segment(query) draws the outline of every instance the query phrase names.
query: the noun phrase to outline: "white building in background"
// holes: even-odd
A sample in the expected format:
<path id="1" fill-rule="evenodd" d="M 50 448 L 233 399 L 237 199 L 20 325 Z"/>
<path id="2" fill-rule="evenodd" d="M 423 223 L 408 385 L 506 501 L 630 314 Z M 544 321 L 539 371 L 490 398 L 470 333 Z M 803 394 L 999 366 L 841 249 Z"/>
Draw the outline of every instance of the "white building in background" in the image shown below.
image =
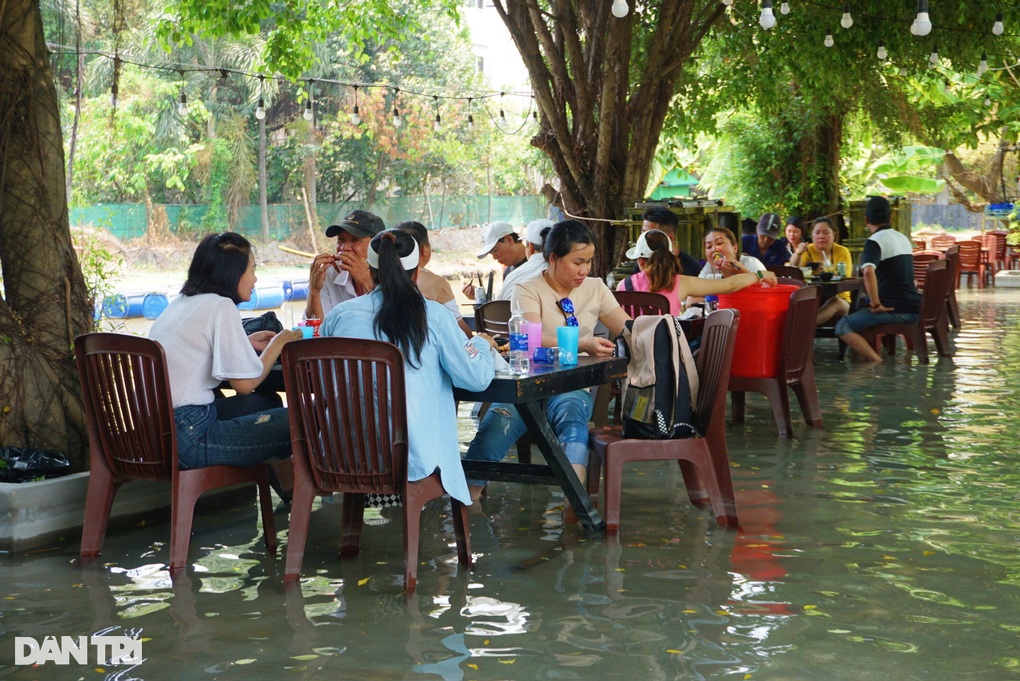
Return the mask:
<path id="1" fill-rule="evenodd" d="M 509 92 L 531 92 L 531 86 L 527 71 L 514 42 L 490 0 L 463 0 L 463 16 L 470 33 L 477 70 L 482 73 L 490 87 Z"/>

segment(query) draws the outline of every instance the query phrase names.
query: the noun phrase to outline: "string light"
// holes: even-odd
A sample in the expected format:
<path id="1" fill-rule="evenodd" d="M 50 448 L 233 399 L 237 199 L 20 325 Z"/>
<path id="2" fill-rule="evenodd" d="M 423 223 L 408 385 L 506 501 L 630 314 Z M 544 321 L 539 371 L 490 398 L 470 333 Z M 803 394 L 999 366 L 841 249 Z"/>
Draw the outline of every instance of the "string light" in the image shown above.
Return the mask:
<path id="1" fill-rule="evenodd" d="M 350 121 L 353 125 L 358 126 L 361 122 L 361 118 L 359 114 L 358 97 L 358 90 L 359 86 L 355 85 L 354 88 L 354 106 L 350 117 Z"/>
<path id="2" fill-rule="evenodd" d="M 439 111 L 439 100 L 437 95 L 433 95 L 434 102 L 436 111 L 435 115 L 434 124 L 434 129 L 437 133 L 442 130 L 442 126 L 441 117 Z"/>
<path id="3" fill-rule="evenodd" d="M 306 92 L 307 98 L 305 104 L 303 115 L 304 120 L 311 122 L 314 119 L 313 102 L 312 78 L 307 81 Z"/>
<path id="4" fill-rule="evenodd" d="M 933 47 L 929 57 L 929 62 L 933 68 L 938 62 L 939 58 L 937 44 L 932 46 Z"/>
<path id="5" fill-rule="evenodd" d="M 917 5 L 917 14 L 910 28 L 912 34 L 921 37 L 928 35 L 931 31 L 932 27 L 929 17 L 927 0 L 918 0 Z"/>
<path id="6" fill-rule="evenodd" d="M 500 107 L 499 116 L 501 124 L 506 124 L 507 122 L 503 106 L 503 102 L 504 92 L 500 92 Z"/>
<path id="7" fill-rule="evenodd" d="M 474 128 L 474 121 L 473 117 L 472 108 L 473 98 L 468 97 L 468 110 L 467 129 L 470 133 Z"/>
<path id="8" fill-rule="evenodd" d="M 994 35 L 999 36 L 1003 34 L 1004 32 L 1003 15 L 1001 11 L 997 12 L 995 21 L 993 25 L 992 32 Z"/>
<path id="9" fill-rule="evenodd" d="M 733 5 L 733 0 L 722 0 L 722 4 L 723 4 L 728 7 Z"/>
<path id="10" fill-rule="evenodd" d="M 762 28 L 766 30 L 770 29 L 775 26 L 776 20 L 773 10 L 772 0 L 762 0 L 762 9 L 759 22 Z"/>
<path id="11" fill-rule="evenodd" d="M 789 4 L 789 3 L 784 0 L 781 4 L 780 9 L 780 13 L 784 15 L 789 15 L 791 10 Z"/>
<path id="12" fill-rule="evenodd" d="M 182 118 L 187 118 L 189 111 L 187 97 L 185 91 L 185 75 L 183 70 L 178 73 L 180 73 L 182 81 L 177 110 L 179 114 Z"/>
<path id="13" fill-rule="evenodd" d="M 834 46 L 834 40 L 830 29 L 826 34 L 823 43 L 825 47 L 830 48 Z"/>
<path id="14" fill-rule="evenodd" d="M 991 106 L 992 102 L 990 96 L 986 96 L 984 100 L 984 105 L 987 109 Z"/>
<path id="15" fill-rule="evenodd" d="M 888 53 L 884 44 L 884 41 L 879 41 L 877 50 L 876 54 L 877 58 L 881 61 L 885 61 L 888 57 Z"/>
<path id="16" fill-rule="evenodd" d="M 849 3 L 844 3 L 842 16 L 840 21 L 840 25 L 845 29 L 850 29 L 853 24 L 853 19 L 851 15 L 850 10 Z"/>
<path id="17" fill-rule="evenodd" d="M 400 92 L 399 88 L 393 88 L 394 92 L 394 104 L 392 120 L 393 126 L 396 128 L 400 128 L 403 123 L 402 119 L 396 104 L 397 102 L 397 98 Z"/>
<path id="18" fill-rule="evenodd" d="M 629 12 L 629 8 L 626 0 L 614 0 L 611 9 L 613 16 L 619 19 L 626 17 Z"/>
<path id="19" fill-rule="evenodd" d="M 981 58 L 978 65 L 977 72 L 977 77 L 979 78 L 988 70 L 987 57 L 985 53 L 982 53 Z"/>
<path id="20" fill-rule="evenodd" d="M 256 119 L 261 121 L 264 120 L 266 116 L 266 112 L 264 100 L 264 81 L 265 77 L 262 73 L 258 74 L 259 84 L 259 96 L 257 106 L 255 110 L 255 115 Z"/>

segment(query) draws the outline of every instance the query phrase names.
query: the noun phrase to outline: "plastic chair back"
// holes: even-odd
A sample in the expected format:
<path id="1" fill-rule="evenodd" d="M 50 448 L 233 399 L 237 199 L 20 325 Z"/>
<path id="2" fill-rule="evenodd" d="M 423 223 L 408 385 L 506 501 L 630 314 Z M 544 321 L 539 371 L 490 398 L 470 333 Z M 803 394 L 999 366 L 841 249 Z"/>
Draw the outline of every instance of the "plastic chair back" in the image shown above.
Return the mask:
<path id="1" fill-rule="evenodd" d="M 695 407 L 695 418 L 698 431 L 707 435 L 710 431 L 720 434 L 724 431 L 726 398 L 736 338 L 736 332 L 739 322 L 739 311 L 734 309 L 723 309 L 712 312 L 706 319 L 701 338 L 700 348 L 696 361 L 699 379 L 699 388 L 698 403 Z"/>
<path id="2" fill-rule="evenodd" d="M 941 254 L 936 252 L 932 253 L 916 252 L 913 255 L 913 265 L 915 284 L 919 289 L 923 287 L 924 278 L 927 270 L 928 264 L 932 261 L 940 259 Z M 957 248 L 954 244 L 953 248 Z"/>
<path id="3" fill-rule="evenodd" d="M 820 287 L 805 287 L 791 293 L 784 335 L 783 368 L 786 382 L 790 384 L 800 381 L 806 366 L 813 364 L 815 322 L 820 302 Z"/>
<path id="4" fill-rule="evenodd" d="M 494 337 L 498 336 L 505 338 L 509 336 L 508 322 L 511 316 L 511 304 L 509 300 L 492 300 L 479 306 L 475 310 L 475 328 L 478 333 L 485 333 Z"/>
<path id="5" fill-rule="evenodd" d="M 800 268 L 786 265 L 774 265 L 766 267 L 766 270 L 773 272 L 779 277 L 783 277 L 793 279 L 804 280 L 803 272 Z"/>
<path id="6" fill-rule="evenodd" d="M 930 242 L 932 250 L 944 251 L 957 242 L 955 236 L 943 234 L 944 235 L 937 235 L 931 238 Z"/>
<path id="7" fill-rule="evenodd" d="M 653 292 L 617 290 L 612 292 L 614 296 L 624 310 L 632 319 L 642 315 L 667 315 L 671 314 L 670 302 L 664 294 Z"/>

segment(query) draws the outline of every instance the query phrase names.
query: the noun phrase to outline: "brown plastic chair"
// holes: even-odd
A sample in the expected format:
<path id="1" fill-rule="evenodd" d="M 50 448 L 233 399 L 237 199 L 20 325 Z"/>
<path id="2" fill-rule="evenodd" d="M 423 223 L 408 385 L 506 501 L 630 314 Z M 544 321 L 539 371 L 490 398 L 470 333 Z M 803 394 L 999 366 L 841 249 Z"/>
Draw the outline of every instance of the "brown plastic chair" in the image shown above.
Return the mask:
<path id="1" fill-rule="evenodd" d="M 820 299 L 820 288 L 812 286 L 799 289 L 791 294 L 779 363 L 776 374 L 770 377 L 758 378 L 732 376 L 729 383 L 729 390 L 732 395 L 732 413 L 734 423 L 742 423 L 745 417 L 745 392 L 759 392 L 766 396 L 771 406 L 781 437 L 793 437 L 788 388 L 792 389 L 797 397 L 806 423 L 819 429 L 822 425 L 819 399 L 815 379 L 813 350 L 815 334 L 815 325 Z"/>
<path id="2" fill-rule="evenodd" d="M 935 252 L 913 252 L 913 265 L 915 285 L 919 290 L 923 287 L 924 278 L 928 265 L 931 261 L 941 259 L 943 253 Z"/>
<path id="3" fill-rule="evenodd" d="M 1007 268 L 1007 250 L 1006 233 L 998 231 L 990 231 L 981 236 L 982 245 L 986 255 L 986 260 L 989 270 L 988 274 L 991 281 L 994 285 L 994 276 L 999 270 Z"/>
<path id="4" fill-rule="evenodd" d="M 766 267 L 766 270 L 775 273 L 778 277 L 782 277 L 804 281 L 803 271 L 799 267 L 795 267 L 786 265 L 774 265 Z"/>
<path id="5" fill-rule="evenodd" d="M 959 307 L 956 295 L 956 291 L 959 284 L 959 247 L 955 245 L 946 250 L 945 257 L 948 263 L 948 283 L 946 289 L 947 318 L 949 322 L 955 329 L 959 330 L 962 326 L 962 321 L 960 316 Z"/>
<path id="6" fill-rule="evenodd" d="M 495 337 L 509 338 L 508 322 L 511 316 L 511 304 L 509 300 L 493 300 L 478 306 L 475 310 L 475 328 L 477 332 L 488 334 Z"/>
<path id="7" fill-rule="evenodd" d="M 933 236 L 930 242 L 930 249 L 943 252 L 956 243 L 956 238 L 951 235 L 944 234 Z"/>
<path id="8" fill-rule="evenodd" d="M 340 556 L 354 556 L 359 552 L 366 493 L 398 495 L 402 498 L 405 563 L 405 592 L 412 593 L 416 586 L 421 511 L 426 503 L 445 494 L 438 471 L 421 481 L 407 481 L 408 446 L 403 355 L 395 345 L 381 341 L 331 337 L 287 344 L 282 359 L 291 431 L 295 478 L 284 580 L 289 581 L 299 579 L 314 497 L 325 493 L 343 492 Z M 466 506 L 451 498 L 459 561 L 467 566 L 471 563 Z"/>
<path id="9" fill-rule="evenodd" d="M 945 260 L 937 260 L 929 263 L 922 292 L 921 309 L 918 322 L 911 324 L 887 324 L 870 327 L 861 334 L 877 349 L 880 337 L 901 335 L 905 338 L 908 348 L 912 347 L 921 363 L 928 363 L 927 332 L 932 334 L 939 356 L 949 357 L 953 355 L 949 345 L 947 314 L 945 301 L 946 289 L 949 284 L 949 263 Z M 891 342 L 885 346 L 892 355 L 895 351 L 895 343 Z"/>
<path id="10" fill-rule="evenodd" d="M 617 301 L 628 315 L 633 319 L 641 315 L 666 315 L 671 314 L 670 302 L 666 296 L 660 293 L 640 291 L 617 290 L 612 292 Z"/>
<path id="11" fill-rule="evenodd" d="M 740 313 L 732 308 L 711 312 L 705 323 L 697 363 L 700 385 L 694 425 L 704 436 L 695 438 L 660 440 L 623 439 L 621 426 L 607 426 L 593 429 L 588 437 L 593 456 L 588 466 L 602 465 L 605 481 L 603 500 L 606 532 L 613 535 L 619 532 L 623 465 L 635 461 L 677 461 L 681 469 L 691 503 L 700 508 L 711 507 L 718 523 L 734 529 L 739 524 L 730 471 L 725 433 L 725 402 Z"/>
<path id="12" fill-rule="evenodd" d="M 121 485 L 132 480 L 163 480 L 172 484 L 171 511 L 170 570 L 172 576 L 186 567 L 196 500 L 206 491 L 248 482 L 257 484 L 263 523 L 263 531 L 268 553 L 274 556 L 277 545 L 267 466 L 263 464 L 248 467 L 216 466 L 187 470 L 179 470 L 176 432 L 165 355 L 159 343 L 148 338 L 114 333 L 94 333 L 77 336 L 74 344 L 90 443 L 90 472 L 80 555 L 84 558 L 97 556 L 101 551 L 113 501 Z"/>
<path id="13" fill-rule="evenodd" d="M 972 277 L 977 276 L 979 289 L 984 286 L 984 266 L 982 262 L 981 243 L 976 241 L 968 240 L 957 242 L 959 257 L 959 265 L 957 287 L 959 287 L 963 275 L 967 275 L 967 283 L 968 287 L 971 285 Z"/>

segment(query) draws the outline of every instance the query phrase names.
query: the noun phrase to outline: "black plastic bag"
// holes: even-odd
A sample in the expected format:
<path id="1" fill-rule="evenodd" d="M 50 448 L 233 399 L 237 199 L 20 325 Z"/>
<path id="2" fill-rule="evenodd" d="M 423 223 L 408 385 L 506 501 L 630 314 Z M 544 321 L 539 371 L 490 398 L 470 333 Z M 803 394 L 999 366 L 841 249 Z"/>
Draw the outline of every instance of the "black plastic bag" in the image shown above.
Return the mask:
<path id="1" fill-rule="evenodd" d="M 279 320 L 274 311 L 268 311 L 261 316 L 243 319 L 242 322 L 246 335 L 250 335 L 256 332 L 269 330 L 277 334 L 285 329 Z"/>
<path id="2" fill-rule="evenodd" d="M 53 451 L 12 447 L 1 447 L 0 452 L 0 482 L 11 482 L 16 483 L 43 478 L 50 478 L 59 477 L 70 473 L 71 467 L 70 461 L 61 453 Z"/>

